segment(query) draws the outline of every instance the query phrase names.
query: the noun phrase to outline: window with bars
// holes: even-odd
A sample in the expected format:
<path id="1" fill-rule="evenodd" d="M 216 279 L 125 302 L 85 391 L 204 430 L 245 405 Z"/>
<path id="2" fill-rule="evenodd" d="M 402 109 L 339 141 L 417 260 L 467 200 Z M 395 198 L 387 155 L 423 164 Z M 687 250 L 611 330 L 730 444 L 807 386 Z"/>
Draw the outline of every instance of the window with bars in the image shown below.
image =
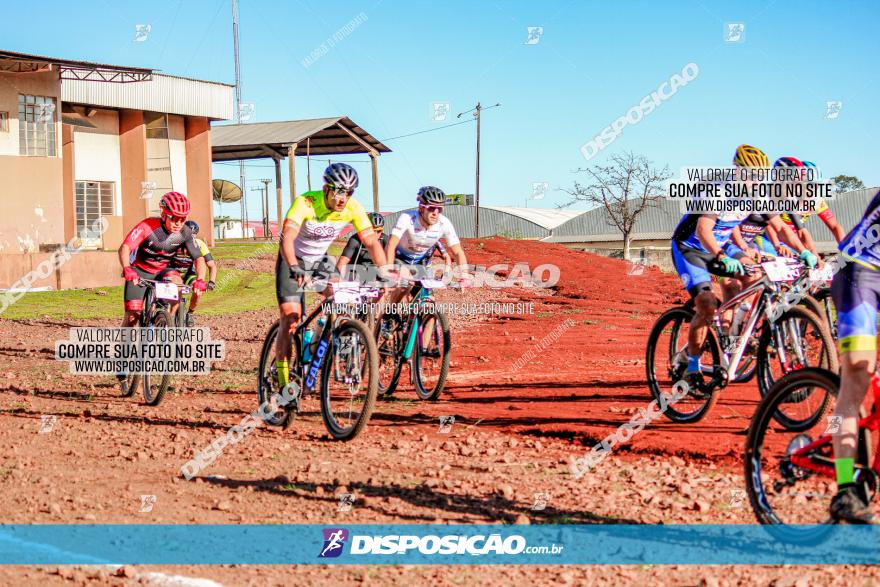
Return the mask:
<path id="1" fill-rule="evenodd" d="M 20 154 L 26 156 L 37 156 L 52 157 L 56 156 L 56 107 L 55 98 L 51 97 L 26 95 L 19 95 L 19 126 Z"/>
<path id="2" fill-rule="evenodd" d="M 100 234 L 92 234 L 92 228 L 100 216 L 114 215 L 115 182 L 76 181 L 75 186 L 76 228 L 78 236 L 83 239 L 90 239 L 99 238 Z"/>

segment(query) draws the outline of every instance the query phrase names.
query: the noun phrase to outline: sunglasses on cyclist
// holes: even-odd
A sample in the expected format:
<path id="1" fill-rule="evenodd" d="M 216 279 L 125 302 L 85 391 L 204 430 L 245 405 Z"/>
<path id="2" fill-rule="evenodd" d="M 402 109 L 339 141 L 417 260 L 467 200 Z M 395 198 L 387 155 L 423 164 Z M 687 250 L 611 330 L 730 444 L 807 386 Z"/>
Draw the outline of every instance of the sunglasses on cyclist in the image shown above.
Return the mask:
<path id="1" fill-rule="evenodd" d="M 170 221 L 176 223 L 181 223 L 187 220 L 187 216 L 174 216 L 169 214 L 165 214 L 165 217 Z"/>
<path id="2" fill-rule="evenodd" d="M 330 191 L 335 195 L 341 195 L 346 197 L 350 197 L 354 191 L 352 189 L 340 188 L 334 187 L 336 186 L 328 185 Z"/>
<path id="3" fill-rule="evenodd" d="M 442 212 L 444 208 L 442 205 L 421 205 L 423 206 L 419 206 L 424 210 L 429 213 L 440 212 Z"/>

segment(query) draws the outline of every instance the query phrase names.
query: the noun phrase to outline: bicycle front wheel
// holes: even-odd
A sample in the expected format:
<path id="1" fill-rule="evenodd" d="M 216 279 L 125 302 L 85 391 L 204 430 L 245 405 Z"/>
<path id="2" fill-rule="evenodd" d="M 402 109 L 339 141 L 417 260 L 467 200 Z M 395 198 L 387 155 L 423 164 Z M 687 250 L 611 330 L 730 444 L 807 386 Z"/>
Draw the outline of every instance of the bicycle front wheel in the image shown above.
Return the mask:
<path id="1" fill-rule="evenodd" d="M 257 382 L 258 400 L 261 413 L 265 414 L 264 422 L 268 425 L 286 428 L 291 424 L 296 414 L 296 403 L 283 404 L 280 400 L 280 394 L 281 390 L 278 385 L 276 365 L 276 346 L 280 323 L 276 321 L 269 330 L 262 347 L 257 375 Z M 300 370 L 299 365 L 300 348 L 299 339 L 294 336 L 291 341 L 291 356 L 288 363 L 291 382 L 301 384 L 298 374 Z"/>
<path id="2" fill-rule="evenodd" d="M 401 360 L 401 356 L 404 350 L 404 322 L 398 314 L 383 314 L 375 328 L 374 333 L 376 339 L 379 363 L 378 369 L 379 393 L 384 397 L 390 396 L 396 388 L 400 377 L 403 364 Z"/>
<path id="3" fill-rule="evenodd" d="M 334 439 L 347 441 L 355 438 L 366 426 L 373 411 L 378 390 L 378 352 L 372 334 L 366 325 L 357 320 L 349 319 L 337 323 L 332 332 L 321 372 L 320 392 L 322 417 L 328 431 Z"/>
<path id="4" fill-rule="evenodd" d="M 836 398 L 839 387 L 839 378 L 835 373 L 819 368 L 806 368 L 781 377 L 759 403 L 749 426 L 744 458 L 744 475 L 749 501 L 758 521 L 768 526 L 770 533 L 783 540 L 796 540 L 803 543 L 820 541 L 826 537 L 832 526 L 816 526 L 830 523 L 829 505 L 837 490 L 834 475 L 834 457 L 831 436 L 834 431 L 831 421 L 816 421 L 795 431 L 781 426 L 775 422 L 782 406 L 806 395 L 820 395 Z M 867 469 L 870 452 L 870 437 L 865 430 L 859 430 L 856 480 L 874 478 L 860 473 Z"/>
<path id="5" fill-rule="evenodd" d="M 414 363 L 415 367 L 414 371 L 415 389 L 418 397 L 423 400 L 436 400 L 442 392 L 448 375 L 450 362 L 451 336 L 447 316 L 435 308 L 426 308 L 419 313 L 420 325 L 416 340 Z"/>
<path id="6" fill-rule="evenodd" d="M 660 407 L 665 406 L 664 415 L 672 421 L 678 423 L 689 423 L 698 421 L 706 415 L 717 400 L 716 389 L 708 393 L 690 389 L 683 397 L 679 397 L 675 385 L 684 378 L 687 365 L 687 345 L 689 328 L 694 315 L 694 311 L 684 306 L 667 310 L 656 322 L 649 336 L 646 354 L 646 366 L 649 390 Z M 720 365 L 720 349 L 714 334 L 710 329 L 701 350 L 701 354 L 704 359 L 704 376 L 712 377 L 715 365 Z"/>
<path id="7" fill-rule="evenodd" d="M 169 387 L 171 380 L 171 374 L 167 373 L 151 375 L 150 373 L 144 373 L 143 378 L 143 394 L 146 405 L 157 406 L 161 402 Z M 169 313 L 165 310 L 157 310 L 153 315 L 149 328 L 169 328 L 175 325 Z"/>

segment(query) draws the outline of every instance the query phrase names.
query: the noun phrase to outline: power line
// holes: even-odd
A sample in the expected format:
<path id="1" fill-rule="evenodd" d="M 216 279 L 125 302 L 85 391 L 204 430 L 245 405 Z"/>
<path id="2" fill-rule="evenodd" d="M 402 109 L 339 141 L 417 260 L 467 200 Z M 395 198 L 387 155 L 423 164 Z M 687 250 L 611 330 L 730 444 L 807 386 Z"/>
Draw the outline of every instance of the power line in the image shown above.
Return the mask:
<path id="1" fill-rule="evenodd" d="M 474 120 L 467 120 L 458 122 L 434 128 L 420 131 L 395 137 L 387 138 L 380 139 L 380 142 L 385 142 L 402 138 L 404 138 L 421 134 L 432 132 L 459 125 L 474 122 Z"/>

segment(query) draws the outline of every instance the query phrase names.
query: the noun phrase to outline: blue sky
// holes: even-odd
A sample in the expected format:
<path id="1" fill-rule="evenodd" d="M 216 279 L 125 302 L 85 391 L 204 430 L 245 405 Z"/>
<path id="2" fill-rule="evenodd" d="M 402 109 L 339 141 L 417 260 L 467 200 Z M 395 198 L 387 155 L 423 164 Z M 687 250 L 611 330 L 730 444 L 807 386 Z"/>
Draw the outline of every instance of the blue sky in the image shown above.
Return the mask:
<path id="1" fill-rule="evenodd" d="M 774 157 L 790 155 L 817 162 L 827 175 L 856 174 L 868 185 L 880 185 L 875 146 L 880 127 L 876 113 L 880 40 L 876 33 L 880 2 L 749 1 L 732 3 L 701 1 L 659 2 L 408 2 L 393 0 L 347 2 L 242 0 L 239 6 L 243 100 L 256 104 L 255 122 L 347 115 L 381 140 L 442 126 L 480 100 L 486 106 L 500 102 L 503 106 L 483 113 L 481 202 L 490 205 L 524 206 L 533 182 L 550 182 L 548 196 L 530 206 L 552 207 L 568 200 L 558 188 L 572 185 L 577 167 L 603 162 L 610 154 L 632 149 L 662 166 L 728 165 L 736 145 L 750 142 Z M 233 83 L 230 0 L 80 1 L 75 3 L 50 1 L 39 3 L 46 20 L 0 20 L 0 44 L 4 49 L 160 69 L 172 74 Z M 437 185 L 449 192 L 474 192 L 475 128 L 470 123 L 386 142 L 393 152 L 380 157 L 381 207 L 389 211 L 410 206 L 419 185 Z M 699 65 L 699 76 L 637 124 L 626 128 L 616 141 L 588 164 L 579 148 L 689 62 Z M 308 68 L 300 62 L 361 12 L 367 18 Z M 355 162 L 367 185 L 359 199 L 370 201 L 368 157 L 361 155 L 342 157 Z M 267 159 L 248 168 L 249 185 L 275 174 Z M 724 43 L 726 22 L 745 23 L 742 43 Z M 452 110 L 447 122 L 431 121 L 432 102 L 450 102 Z M 215 176 L 238 180 L 238 166 L 215 165 Z M 538 44 L 525 44 L 528 26 L 545 27 Z M 134 43 L 135 24 L 151 24 L 148 40 Z M 838 118 L 826 119 L 826 101 L 842 102 Z M 298 161 L 298 189 L 305 190 L 305 159 Z M 313 176 L 319 176 L 325 162 L 312 161 Z M 258 197 L 249 206 L 251 217 L 258 216 Z"/>

